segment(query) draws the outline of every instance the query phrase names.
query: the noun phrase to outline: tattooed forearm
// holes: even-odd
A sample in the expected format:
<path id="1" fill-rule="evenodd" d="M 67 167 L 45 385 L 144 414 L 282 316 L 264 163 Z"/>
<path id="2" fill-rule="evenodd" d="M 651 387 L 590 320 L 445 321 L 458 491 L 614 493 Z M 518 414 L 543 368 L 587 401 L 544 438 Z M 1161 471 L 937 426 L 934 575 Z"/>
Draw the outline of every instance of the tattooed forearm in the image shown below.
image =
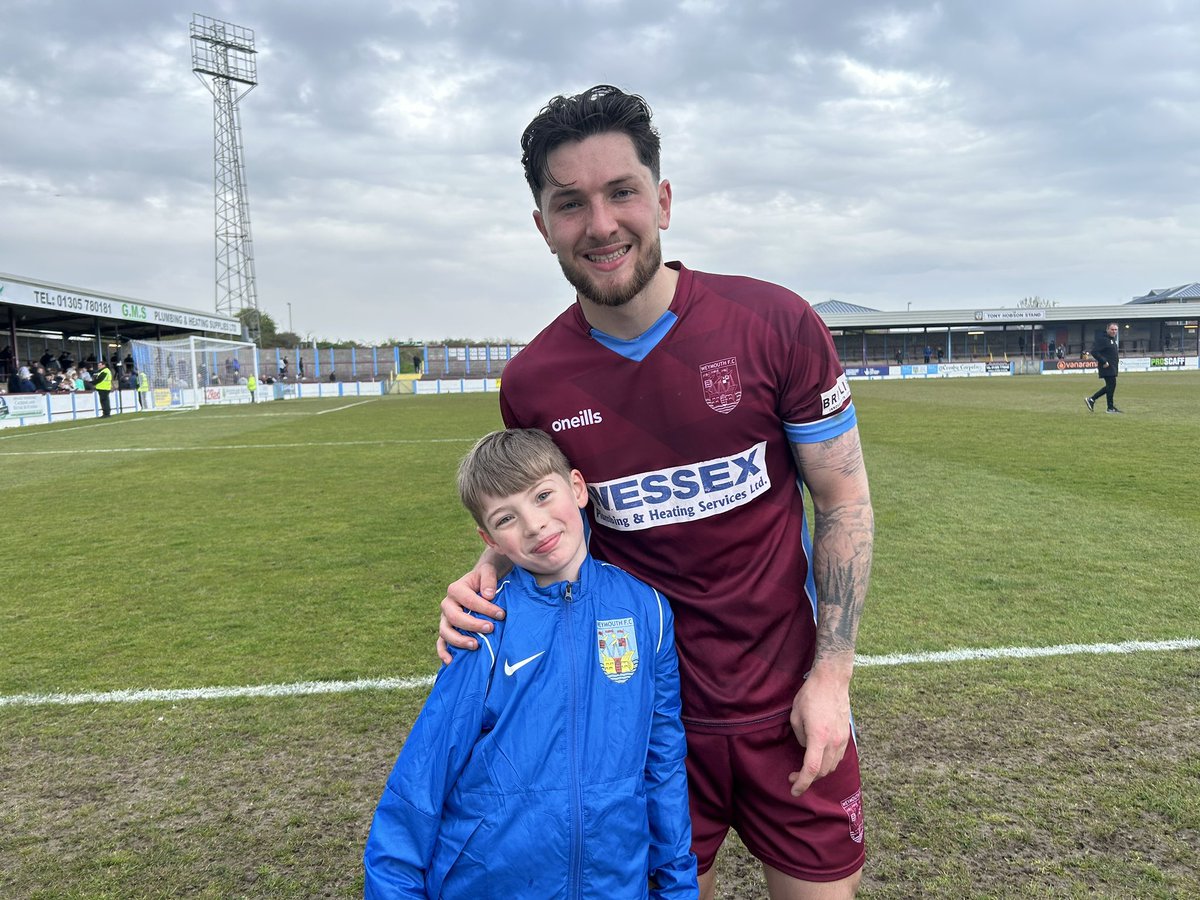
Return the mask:
<path id="1" fill-rule="evenodd" d="M 815 663 L 838 661 L 852 667 L 858 626 L 869 583 L 873 546 L 874 520 L 865 468 L 856 428 L 830 440 L 816 445 L 793 445 L 796 460 L 813 500 L 815 513 L 812 565 L 818 600 L 818 629 Z"/>
<path id="2" fill-rule="evenodd" d="M 868 499 L 816 513 L 813 562 L 818 601 L 818 626 L 816 663 L 841 653 L 853 655 L 859 622 L 869 583 L 873 546 L 873 511 Z"/>

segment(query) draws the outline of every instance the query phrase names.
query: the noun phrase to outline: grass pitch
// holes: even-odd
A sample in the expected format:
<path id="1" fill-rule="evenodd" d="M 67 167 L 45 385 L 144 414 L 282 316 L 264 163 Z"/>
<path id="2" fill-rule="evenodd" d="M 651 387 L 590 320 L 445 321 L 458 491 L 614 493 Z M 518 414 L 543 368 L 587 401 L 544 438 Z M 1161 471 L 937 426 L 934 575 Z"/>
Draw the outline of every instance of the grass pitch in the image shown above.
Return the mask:
<path id="1" fill-rule="evenodd" d="M 494 395 L 287 402 L 0 431 L 0 488 L 11 522 L 0 562 L 0 698 L 57 693 L 269 684 L 433 674 L 437 602 L 447 582 L 469 567 L 481 546 L 453 491 L 453 470 L 473 439 L 500 424 Z M 1200 376 L 1122 375 L 1117 398 L 1125 416 L 1090 415 L 1081 403 L 1097 379 L 1065 376 L 853 384 L 877 515 L 876 566 L 858 645 L 862 654 L 1200 637 L 1200 484 L 1193 461 L 1200 442 Z M 1200 839 L 1200 651 L 863 667 L 854 682 L 869 843 L 863 897 L 1200 897 L 1194 852 Z M 318 696 L 63 706 L 0 704 L 0 895 L 19 897 L 349 897 L 361 892 L 359 860 L 374 803 L 425 692 L 393 690 Z M 732 839 L 721 860 L 720 897 L 766 896 L 754 863 Z"/>

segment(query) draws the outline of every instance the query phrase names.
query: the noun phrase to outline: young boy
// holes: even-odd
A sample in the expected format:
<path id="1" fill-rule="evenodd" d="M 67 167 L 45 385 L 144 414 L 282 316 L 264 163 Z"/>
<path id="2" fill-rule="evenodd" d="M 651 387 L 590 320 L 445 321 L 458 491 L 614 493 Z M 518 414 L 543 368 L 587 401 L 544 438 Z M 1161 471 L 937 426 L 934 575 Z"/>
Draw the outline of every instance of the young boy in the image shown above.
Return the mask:
<path id="1" fill-rule="evenodd" d="M 486 435 L 463 460 L 458 473 L 459 492 L 485 543 L 511 559 L 515 567 L 498 589 L 496 603 L 508 611 L 490 635 L 480 635 L 482 652 L 456 652 L 454 663 L 443 668 L 389 778 L 373 822 L 364 855 L 366 897 L 512 897 L 694 898 L 697 894 L 696 859 L 692 853 L 672 611 L 658 592 L 617 568 L 594 560 L 587 552 L 581 509 L 588 503 L 585 481 L 543 431 L 511 430 Z"/>

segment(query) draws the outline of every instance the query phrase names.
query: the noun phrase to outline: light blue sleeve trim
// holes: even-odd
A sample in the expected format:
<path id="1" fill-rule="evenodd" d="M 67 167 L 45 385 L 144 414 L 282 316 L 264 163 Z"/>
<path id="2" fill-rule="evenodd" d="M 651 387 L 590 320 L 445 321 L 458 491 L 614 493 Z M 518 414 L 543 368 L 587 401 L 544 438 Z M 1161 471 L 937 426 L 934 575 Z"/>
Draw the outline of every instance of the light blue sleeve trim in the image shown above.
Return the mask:
<path id="1" fill-rule="evenodd" d="M 802 444 L 818 443 L 839 436 L 857 425 L 855 410 L 852 401 L 843 411 L 829 418 L 810 423 L 799 424 L 783 422 L 785 433 L 791 443 Z"/>

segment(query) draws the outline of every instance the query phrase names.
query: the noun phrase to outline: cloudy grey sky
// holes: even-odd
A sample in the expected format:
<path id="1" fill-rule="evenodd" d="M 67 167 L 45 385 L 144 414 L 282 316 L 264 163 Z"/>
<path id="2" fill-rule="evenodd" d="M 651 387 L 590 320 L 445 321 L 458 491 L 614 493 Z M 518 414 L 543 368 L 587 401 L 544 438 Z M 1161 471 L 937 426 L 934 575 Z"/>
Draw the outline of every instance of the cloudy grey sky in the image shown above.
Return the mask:
<path id="1" fill-rule="evenodd" d="M 645 95 L 654 109 L 675 201 L 663 254 L 698 269 L 753 275 L 785 284 L 814 302 L 834 298 L 888 310 L 1013 306 L 1030 294 L 1069 304 L 1123 302 L 1150 289 L 1200 280 L 1200 1 L 1008 0 L 999 3 L 766 0 L 250 0 L 180 4 L 172 0 L 0 0 L 0 271 L 165 304 L 213 310 L 213 97 L 191 71 L 189 25 L 194 11 L 251 28 L 257 40 L 259 85 L 240 102 L 260 306 L 302 335 L 370 340 L 463 336 L 527 340 L 573 297 L 531 221 L 532 204 L 519 165 L 518 135 L 548 97 L 608 82 Z"/>

